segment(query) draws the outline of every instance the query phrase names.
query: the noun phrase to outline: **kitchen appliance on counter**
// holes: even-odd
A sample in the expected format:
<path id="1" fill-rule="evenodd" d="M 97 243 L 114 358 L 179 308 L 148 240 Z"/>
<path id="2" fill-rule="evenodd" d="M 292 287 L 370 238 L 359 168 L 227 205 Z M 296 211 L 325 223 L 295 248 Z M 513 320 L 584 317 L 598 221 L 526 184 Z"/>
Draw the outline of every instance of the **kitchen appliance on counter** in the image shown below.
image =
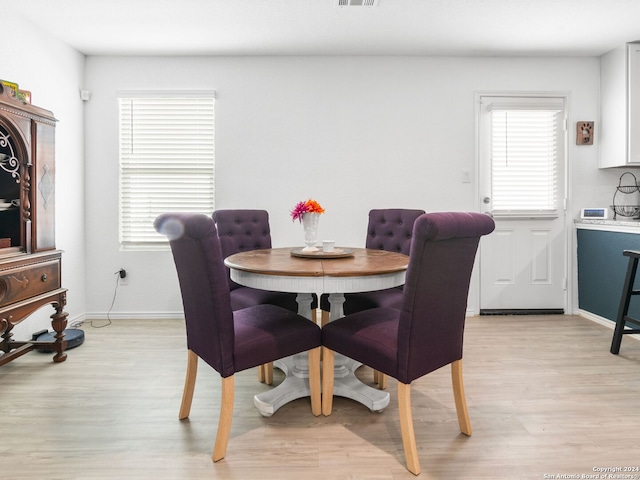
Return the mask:
<path id="1" fill-rule="evenodd" d="M 581 208 L 581 219 L 586 220 L 606 220 L 608 217 L 608 209 L 605 207 L 593 207 L 589 208 Z"/>

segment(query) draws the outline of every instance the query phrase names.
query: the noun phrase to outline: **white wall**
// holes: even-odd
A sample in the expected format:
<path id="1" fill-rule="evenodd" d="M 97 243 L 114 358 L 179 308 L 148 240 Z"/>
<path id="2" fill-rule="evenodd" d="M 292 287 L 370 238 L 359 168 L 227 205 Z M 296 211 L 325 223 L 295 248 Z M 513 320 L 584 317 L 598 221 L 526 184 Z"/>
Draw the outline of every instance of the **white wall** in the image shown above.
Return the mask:
<path id="1" fill-rule="evenodd" d="M 620 174 L 627 169 L 597 170 L 597 144 L 599 128 L 599 71 L 597 58 L 313 57 L 94 57 L 86 58 L 13 13 L 0 10 L 3 21 L 3 47 L 0 51 L 0 78 L 12 80 L 33 92 L 33 103 L 53 111 L 59 121 L 56 136 L 56 242 L 63 251 L 63 285 L 69 289 L 67 309 L 72 320 L 104 317 L 113 299 L 116 271 L 122 266 L 128 269 L 131 284 L 119 288 L 112 314 L 117 317 L 173 316 L 181 310 L 174 269 L 168 252 L 120 252 L 117 239 L 117 133 L 115 92 L 119 89 L 217 89 L 217 207 L 222 208 L 266 208 L 270 213 L 275 246 L 302 244 L 302 227 L 289 221 L 288 211 L 297 201 L 313 196 L 328 210 L 320 222 L 320 236 L 333 238 L 343 245 L 362 246 L 369 208 L 402 207 L 435 210 L 478 210 L 475 183 L 461 184 L 461 169 L 476 170 L 473 94 L 478 91 L 547 91 L 571 93 L 569 139 L 577 121 L 596 120 L 596 145 L 578 147 L 570 140 L 570 223 L 581 207 L 609 205 Z M 46 307 L 14 329 L 17 339 L 50 325 Z M 79 98 L 78 89 L 91 89 L 93 99 L 85 105 Z M 575 244 L 570 244 L 570 258 L 575 286 Z"/>
<path id="2" fill-rule="evenodd" d="M 53 112 L 58 121 L 56 129 L 56 247 L 64 251 L 62 265 L 62 285 L 69 289 L 66 309 L 70 322 L 81 319 L 86 311 L 85 294 L 84 191 L 83 136 L 83 103 L 80 99 L 78 92 L 82 85 L 84 74 L 84 56 L 73 49 L 49 36 L 22 18 L 9 12 L 2 12 L 0 6 L 0 15 L 2 19 L 2 47 L 0 51 L 0 78 L 17 82 L 23 88 L 32 92 L 32 103 Z M 50 327 L 50 316 L 54 309 L 45 307 L 13 329 L 15 338 L 29 338 L 33 332 Z"/>
<path id="3" fill-rule="evenodd" d="M 569 158 L 572 173 L 569 189 L 573 196 L 568 225 L 583 206 L 608 205 L 619 173 L 597 170 L 597 145 L 575 147 L 575 121 L 594 120 L 599 127 L 599 63 L 597 58 L 476 58 L 406 57 L 88 57 L 85 84 L 93 93 L 86 110 L 87 174 L 87 316 L 100 317 L 109 309 L 113 296 L 116 270 L 124 266 L 130 274 L 129 285 L 119 287 L 111 315 L 117 317 L 173 316 L 182 310 L 170 252 L 121 252 L 118 245 L 117 226 L 118 156 L 117 152 L 116 91 L 139 89 L 215 89 L 219 93 L 216 107 L 216 208 L 263 208 L 269 211 L 275 247 L 302 244 L 302 226 L 291 222 L 288 213 L 296 202 L 313 196 L 327 211 L 320 219 L 320 238 L 333 237 L 340 245 L 363 246 L 369 209 L 392 207 L 422 208 L 428 211 L 480 209 L 475 188 L 476 176 L 474 94 L 479 91 L 535 91 L 566 92 L 570 94 Z M 461 169 L 474 171 L 472 184 L 461 183 Z M 477 310 L 474 300 L 477 286 L 472 286 L 470 310 Z"/>

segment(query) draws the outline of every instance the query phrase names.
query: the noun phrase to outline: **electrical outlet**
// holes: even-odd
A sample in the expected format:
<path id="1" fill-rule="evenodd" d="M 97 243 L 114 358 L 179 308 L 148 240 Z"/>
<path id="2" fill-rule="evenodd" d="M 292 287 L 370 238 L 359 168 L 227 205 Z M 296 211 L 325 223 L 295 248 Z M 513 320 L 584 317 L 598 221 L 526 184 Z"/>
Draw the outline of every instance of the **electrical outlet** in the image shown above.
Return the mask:
<path id="1" fill-rule="evenodd" d="M 119 284 L 122 285 L 128 285 L 129 278 L 128 273 L 124 268 L 121 268 L 117 273 L 119 276 Z"/>

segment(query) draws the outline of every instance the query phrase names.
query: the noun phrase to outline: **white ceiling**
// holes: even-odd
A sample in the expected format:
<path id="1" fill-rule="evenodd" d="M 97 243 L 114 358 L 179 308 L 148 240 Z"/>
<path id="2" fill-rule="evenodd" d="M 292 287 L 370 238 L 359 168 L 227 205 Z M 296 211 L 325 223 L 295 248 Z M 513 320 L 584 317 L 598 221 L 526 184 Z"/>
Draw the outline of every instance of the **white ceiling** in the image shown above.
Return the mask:
<path id="1" fill-rule="evenodd" d="M 426 55 L 555 55 L 599 55 L 626 42 L 640 39 L 640 0 L 378 0 L 378 5 L 371 7 L 355 6 L 339 7 L 336 0 L 0 0 L 0 9 L 19 11 L 34 23 L 86 55 Z"/>

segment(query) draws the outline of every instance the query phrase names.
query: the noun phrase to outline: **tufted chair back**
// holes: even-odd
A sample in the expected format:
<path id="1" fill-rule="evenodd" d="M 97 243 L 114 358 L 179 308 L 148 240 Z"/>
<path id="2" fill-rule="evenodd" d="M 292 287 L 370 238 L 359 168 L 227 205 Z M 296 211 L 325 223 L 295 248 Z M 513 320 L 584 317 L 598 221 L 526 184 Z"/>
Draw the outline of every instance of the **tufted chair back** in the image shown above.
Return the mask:
<path id="1" fill-rule="evenodd" d="M 432 371 L 462 358 L 464 326 L 471 275 L 480 239 L 494 230 L 495 226 L 493 219 L 489 215 L 473 212 L 440 212 L 422 216 L 416 221 L 405 285 L 402 307 L 398 322 L 397 363 L 396 372 L 388 372 L 401 382 L 408 383 Z"/>
<path id="2" fill-rule="evenodd" d="M 369 212 L 369 222 L 367 231 L 366 248 L 377 249 L 388 251 L 397 252 L 409 255 L 414 222 L 421 215 L 425 213 L 425 210 L 407 209 L 374 209 Z"/>
<path id="3" fill-rule="evenodd" d="M 168 236 L 178 275 L 186 322 L 188 349 L 195 353 L 224 377 L 231 375 L 236 371 L 234 363 L 234 323 L 222 254 L 214 223 L 205 214 L 175 213 L 160 215 L 155 222 L 155 227 L 158 232 Z"/>
<path id="4" fill-rule="evenodd" d="M 366 248 L 396 252 L 409 255 L 414 223 L 419 216 L 425 213 L 425 210 L 411 209 L 372 209 L 369 213 L 369 220 L 365 244 Z M 398 287 L 370 292 L 351 293 L 345 294 L 345 300 L 344 309 L 345 315 L 372 308 L 386 306 L 392 306 L 399 307 L 402 295 L 402 286 Z M 321 297 L 322 321 L 323 326 L 329 321 L 329 313 L 330 307 L 327 294 Z"/>
<path id="5" fill-rule="evenodd" d="M 250 250 L 263 249 L 267 249 L 272 247 L 268 212 L 264 210 L 236 209 L 222 209 L 214 211 L 212 217 L 216 224 L 224 259 L 225 258 L 236 253 Z M 229 286 L 232 291 L 240 286 L 239 285 L 229 279 Z"/>
<path id="6" fill-rule="evenodd" d="M 408 471 L 418 476 L 420 468 L 411 409 L 411 382 L 446 365 L 451 364 L 454 397 L 460 430 L 467 436 L 472 433 L 464 391 L 462 376 L 463 335 L 470 280 L 480 239 L 494 230 L 495 224 L 491 216 L 473 212 L 444 212 L 420 215 L 415 221 L 405 285 L 402 294 L 401 309 L 382 307 L 364 310 L 328 323 L 322 328 L 323 360 L 322 410 L 324 415 L 331 415 L 334 389 L 334 351 L 370 367 L 380 374 L 392 376 L 398 380 L 397 392 L 400 426 Z"/>
<path id="7" fill-rule="evenodd" d="M 224 259 L 215 223 L 211 217 L 196 213 L 166 213 L 157 217 L 154 226 L 158 232 L 168 237 L 178 277 L 184 310 L 188 347 L 187 370 L 180 409 L 178 417 L 183 420 L 189 416 L 194 392 L 199 357 L 218 372 L 222 378 L 221 388 L 220 413 L 212 458 L 215 463 L 225 457 L 233 415 L 235 373 L 258 366 L 271 365 L 273 361 L 307 351 L 309 392 L 313 415 L 320 415 L 320 357 L 321 331 L 315 323 L 287 309 L 271 304 L 257 304 L 232 312 L 231 297 L 225 272 Z"/>

